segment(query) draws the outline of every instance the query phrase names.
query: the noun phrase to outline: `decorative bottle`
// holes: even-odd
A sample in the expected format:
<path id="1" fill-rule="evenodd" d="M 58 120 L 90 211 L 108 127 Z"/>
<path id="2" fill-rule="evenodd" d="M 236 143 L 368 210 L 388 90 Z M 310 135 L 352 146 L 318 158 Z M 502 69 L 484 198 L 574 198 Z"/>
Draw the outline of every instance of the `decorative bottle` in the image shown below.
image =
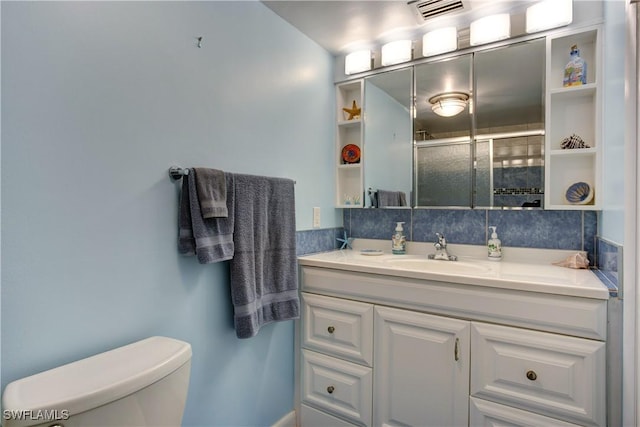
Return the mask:
<path id="1" fill-rule="evenodd" d="M 580 56 L 580 52 L 576 44 L 571 47 L 570 55 L 571 59 L 567 64 L 564 71 L 563 86 L 565 87 L 581 85 L 587 84 L 587 64 Z"/>
<path id="2" fill-rule="evenodd" d="M 501 242 L 496 232 L 496 226 L 490 226 L 489 228 L 493 230 L 490 238 L 487 243 L 488 255 L 488 260 L 499 261 L 502 259 L 502 251 Z"/>
<path id="3" fill-rule="evenodd" d="M 392 237 L 392 254 L 406 254 L 406 238 L 403 233 L 403 226 L 404 222 L 397 222 L 397 225 L 395 229 L 395 233 Z"/>

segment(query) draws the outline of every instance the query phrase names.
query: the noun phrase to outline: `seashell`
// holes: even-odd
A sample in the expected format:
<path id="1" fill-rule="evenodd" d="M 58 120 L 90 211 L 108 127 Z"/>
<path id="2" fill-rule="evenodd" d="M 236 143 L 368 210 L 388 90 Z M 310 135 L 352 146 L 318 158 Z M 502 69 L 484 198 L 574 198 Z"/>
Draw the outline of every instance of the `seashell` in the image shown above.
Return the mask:
<path id="1" fill-rule="evenodd" d="M 561 148 L 564 149 L 590 148 L 590 146 L 584 142 L 584 140 L 579 136 L 573 133 L 571 136 L 563 139 L 561 143 Z"/>
<path id="2" fill-rule="evenodd" d="M 593 191 L 591 187 L 588 183 L 584 182 L 577 182 L 573 184 L 566 190 L 565 197 L 568 202 L 574 204 L 587 204 L 591 202 L 593 198 Z"/>
<path id="3" fill-rule="evenodd" d="M 587 269 L 589 266 L 589 261 L 586 255 L 586 253 L 582 252 L 577 253 L 569 256 L 564 260 L 559 262 L 553 263 L 553 265 L 570 268 L 577 269 Z"/>

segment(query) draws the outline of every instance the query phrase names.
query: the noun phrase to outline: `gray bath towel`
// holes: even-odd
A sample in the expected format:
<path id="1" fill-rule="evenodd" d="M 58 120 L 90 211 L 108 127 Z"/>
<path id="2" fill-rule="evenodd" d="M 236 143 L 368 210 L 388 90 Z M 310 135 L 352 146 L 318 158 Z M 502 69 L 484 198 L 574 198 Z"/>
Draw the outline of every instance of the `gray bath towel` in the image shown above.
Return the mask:
<path id="1" fill-rule="evenodd" d="M 406 198 L 406 194 L 401 191 L 388 191 L 379 189 L 377 192 L 377 197 L 378 207 L 382 208 L 385 207 L 390 207 L 407 206 Z"/>
<path id="2" fill-rule="evenodd" d="M 294 184 L 293 180 L 249 175 L 233 174 L 235 185 L 235 224 L 234 233 L 235 253 L 230 265 L 231 294 L 234 307 L 234 317 L 236 333 L 239 338 L 248 338 L 257 334 L 261 326 L 276 321 L 299 318 L 299 306 L 295 230 L 295 215 Z"/>
<path id="3" fill-rule="evenodd" d="M 229 214 L 227 218 L 203 218 L 201 211 L 193 170 L 189 174 L 183 177 L 182 190 L 180 200 L 178 250 L 185 255 L 197 255 L 198 261 L 202 264 L 212 263 L 231 259 L 234 254 L 233 232 L 234 226 L 234 183 L 232 174 L 225 174 L 226 197 Z"/>
<path id="4" fill-rule="evenodd" d="M 201 211 L 203 218 L 228 217 L 228 211 L 226 201 L 226 186 L 225 175 L 223 171 L 215 169 L 201 168 L 194 168 L 196 184 Z"/>

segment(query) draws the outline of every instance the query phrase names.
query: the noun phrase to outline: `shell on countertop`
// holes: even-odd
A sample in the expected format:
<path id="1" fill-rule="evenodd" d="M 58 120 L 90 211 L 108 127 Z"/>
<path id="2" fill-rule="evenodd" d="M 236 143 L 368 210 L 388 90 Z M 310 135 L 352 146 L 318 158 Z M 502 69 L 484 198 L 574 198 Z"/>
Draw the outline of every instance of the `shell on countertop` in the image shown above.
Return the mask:
<path id="1" fill-rule="evenodd" d="M 558 266 L 576 269 L 585 269 L 589 268 L 589 261 L 586 255 L 586 253 L 582 252 L 578 252 L 567 257 L 565 260 L 554 263 L 552 264 Z"/>
<path id="2" fill-rule="evenodd" d="M 586 204 L 592 201 L 593 197 L 593 191 L 590 184 L 583 182 L 576 182 L 569 187 L 566 192 L 565 197 L 568 202 L 574 204 Z"/>

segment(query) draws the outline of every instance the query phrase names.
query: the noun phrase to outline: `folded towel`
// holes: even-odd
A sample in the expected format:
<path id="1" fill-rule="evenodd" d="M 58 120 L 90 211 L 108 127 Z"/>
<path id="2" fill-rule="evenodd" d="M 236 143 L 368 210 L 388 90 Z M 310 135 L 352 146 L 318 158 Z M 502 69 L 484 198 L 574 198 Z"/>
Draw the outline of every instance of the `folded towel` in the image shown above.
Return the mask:
<path id="1" fill-rule="evenodd" d="M 203 218 L 224 217 L 228 217 L 228 211 L 226 203 L 226 186 L 225 175 L 223 171 L 215 169 L 199 168 L 194 168 L 196 185 L 202 216 Z"/>
<path id="2" fill-rule="evenodd" d="M 383 207 L 400 206 L 407 206 L 406 198 L 406 194 L 401 191 L 390 191 L 382 190 L 378 189 L 377 193 L 377 197 L 378 207 L 383 208 Z"/>
<path id="3" fill-rule="evenodd" d="M 276 321 L 299 318 L 299 306 L 295 231 L 295 205 L 294 182 L 288 179 L 263 177 L 250 175 L 233 174 L 235 186 L 235 225 L 234 232 L 235 254 L 230 263 L 230 277 L 236 335 L 240 338 L 248 338 L 256 335 L 261 326 Z"/>
<path id="4" fill-rule="evenodd" d="M 232 174 L 225 174 L 227 208 L 229 212 L 228 218 L 203 218 L 201 211 L 196 184 L 195 174 L 192 169 L 189 174 L 183 177 L 182 190 L 180 200 L 178 248 L 180 253 L 187 255 L 197 255 L 198 261 L 202 264 L 212 263 L 232 259 L 234 252 L 233 232 L 234 226 L 234 183 Z"/>

